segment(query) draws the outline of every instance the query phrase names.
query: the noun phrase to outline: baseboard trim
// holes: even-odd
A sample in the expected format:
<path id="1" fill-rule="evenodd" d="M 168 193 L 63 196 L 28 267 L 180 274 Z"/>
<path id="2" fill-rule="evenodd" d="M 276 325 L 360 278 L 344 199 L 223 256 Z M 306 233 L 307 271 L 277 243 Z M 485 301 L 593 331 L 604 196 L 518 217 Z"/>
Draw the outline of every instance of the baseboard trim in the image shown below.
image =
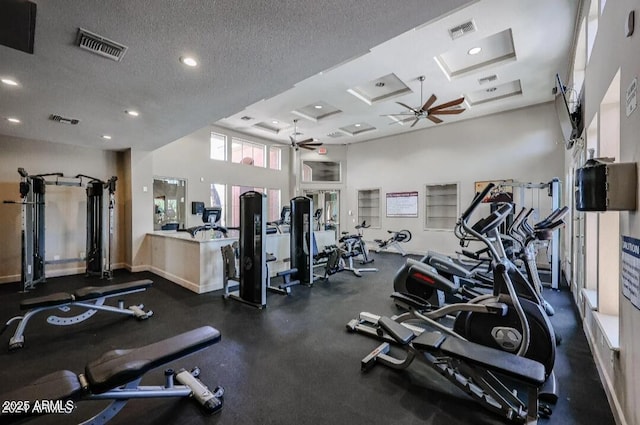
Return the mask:
<path id="1" fill-rule="evenodd" d="M 187 289 L 195 293 L 200 293 L 200 289 L 199 285 L 193 282 L 184 279 L 172 274 L 151 265 L 150 270 L 151 272 L 162 277 Z"/>

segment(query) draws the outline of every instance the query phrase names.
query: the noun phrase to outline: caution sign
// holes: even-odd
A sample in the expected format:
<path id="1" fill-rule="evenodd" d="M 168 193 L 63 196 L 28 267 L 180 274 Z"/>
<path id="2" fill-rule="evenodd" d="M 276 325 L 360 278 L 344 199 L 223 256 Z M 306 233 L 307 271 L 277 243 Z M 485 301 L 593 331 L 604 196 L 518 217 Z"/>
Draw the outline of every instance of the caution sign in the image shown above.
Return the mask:
<path id="1" fill-rule="evenodd" d="M 640 240 L 626 236 L 622 236 L 621 270 L 622 288 L 623 295 L 637 308 L 640 309 Z"/>

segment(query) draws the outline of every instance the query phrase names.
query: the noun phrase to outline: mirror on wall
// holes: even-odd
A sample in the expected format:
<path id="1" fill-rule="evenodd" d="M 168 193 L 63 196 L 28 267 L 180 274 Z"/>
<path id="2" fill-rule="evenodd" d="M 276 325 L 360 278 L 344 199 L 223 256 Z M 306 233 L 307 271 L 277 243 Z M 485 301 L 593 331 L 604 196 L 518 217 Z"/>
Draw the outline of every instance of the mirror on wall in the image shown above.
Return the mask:
<path id="1" fill-rule="evenodd" d="M 340 162 L 322 161 L 303 161 L 302 166 L 302 182 L 341 182 L 341 171 Z"/>
<path id="2" fill-rule="evenodd" d="M 179 228 L 185 228 L 186 212 L 185 207 L 186 185 L 186 180 L 175 178 L 165 178 L 155 177 L 153 183 L 154 209 L 154 230 L 176 230 Z"/>

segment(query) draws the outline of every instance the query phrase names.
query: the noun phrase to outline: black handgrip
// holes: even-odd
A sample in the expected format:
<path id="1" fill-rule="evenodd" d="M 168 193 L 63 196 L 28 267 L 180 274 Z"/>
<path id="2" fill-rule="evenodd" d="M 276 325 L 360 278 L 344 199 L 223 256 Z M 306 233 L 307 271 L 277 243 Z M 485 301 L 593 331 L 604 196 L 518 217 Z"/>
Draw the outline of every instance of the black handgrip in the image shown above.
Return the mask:
<path id="1" fill-rule="evenodd" d="M 476 195 L 471 204 L 464 212 L 462 215 L 462 220 L 466 221 L 468 218 L 481 202 L 496 185 L 492 183 L 488 183 L 482 192 Z"/>

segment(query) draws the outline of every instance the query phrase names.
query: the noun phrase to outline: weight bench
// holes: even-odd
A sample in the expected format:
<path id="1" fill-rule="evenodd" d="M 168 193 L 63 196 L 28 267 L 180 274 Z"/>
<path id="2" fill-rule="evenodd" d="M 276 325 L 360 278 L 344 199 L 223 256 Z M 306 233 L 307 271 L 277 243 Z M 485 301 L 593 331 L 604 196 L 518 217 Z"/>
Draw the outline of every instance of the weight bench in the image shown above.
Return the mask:
<path id="1" fill-rule="evenodd" d="M 364 358 L 361 363 L 361 369 L 366 372 L 378 363 L 396 369 L 406 369 L 416 357 L 426 363 L 486 408 L 512 421 L 529 425 L 537 424 L 538 413 L 549 415 L 551 410 L 546 406 L 538 407 L 538 393 L 545 381 L 545 367 L 540 363 L 514 354 L 491 348 L 438 332 L 426 331 L 418 335 L 403 325 L 387 317 L 379 317 L 378 324 L 381 329 L 405 349 L 407 353 L 405 358 L 398 358 L 390 355 L 390 343 L 384 342 Z M 526 397 L 520 398 L 517 390 L 526 388 Z"/>
<path id="2" fill-rule="evenodd" d="M 87 310 L 76 315 L 62 317 L 53 314 L 47 318 L 47 323 L 58 326 L 66 326 L 82 322 L 95 314 L 98 310 L 133 316 L 140 320 L 147 319 L 153 315 L 152 311 L 145 312 L 142 304 L 124 308 L 124 301 L 119 299 L 117 307 L 104 305 L 105 299 L 144 291 L 154 283 L 148 279 L 104 286 L 92 286 L 81 288 L 72 293 L 59 293 L 23 300 L 20 304 L 20 310 L 28 310 L 24 315 L 10 318 L 0 332 L 1 335 L 13 322 L 19 322 L 15 332 L 9 342 L 9 350 L 22 348 L 24 344 L 24 331 L 30 319 L 36 314 L 46 310 L 59 309 L 66 313 L 73 307 Z"/>
<path id="3" fill-rule="evenodd" d="M 220 341 L 221 336 L 219 331 L 209 326 L 204 326 L 140 348 L 109 351 L 85 366 L 84 373 L 76 374 L 68 370 L 63 370 L 49 374 L 23 387 L 0 396 L 1 401 L 21 401 L 21 413 L 10 415 L 4 413 L 0 415 L 0 423 L 14 423 L 42 413 L 37 411 L 35 404 L 44 400 L 55 402 L 59 401 L 67 413 L 73 412 L 76 401 L 95 400 L 113 400 L 106 408 L 82 424 L 104 424 L 116 415 L 130 398 L 183 397 L 191 397 L 197 401 L 207 413 L 216 413 L 222 408 L 224 389 L 218 386 L 212 393 L 198 378 L 199 372 L 197 368 L 190 372 L 183 369 L 175 372 L 169 368 L 165 373 L 165 386 L 138 386 L 139 383 L 146 372 L 157 367 L 196 352 Z M 174 386 L 174 378 L 180 385 Z"/>

